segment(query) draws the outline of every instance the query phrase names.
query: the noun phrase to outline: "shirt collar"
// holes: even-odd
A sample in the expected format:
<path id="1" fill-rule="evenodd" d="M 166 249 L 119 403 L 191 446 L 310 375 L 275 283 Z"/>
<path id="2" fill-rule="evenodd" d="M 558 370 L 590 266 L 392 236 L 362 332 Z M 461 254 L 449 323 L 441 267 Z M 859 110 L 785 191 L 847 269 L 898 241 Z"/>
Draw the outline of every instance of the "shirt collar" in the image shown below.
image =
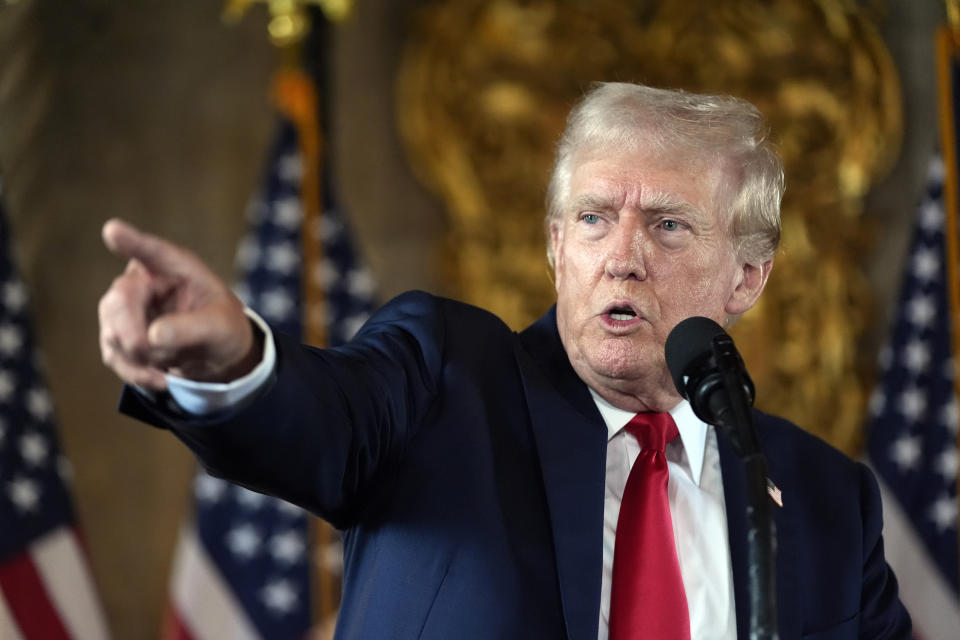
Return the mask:
<path id="1" fill-rule="evenodd" d="M 680 435 L 681 442 L 690 464 L 690 470 L 694 483 L 699 486 L 702 471 L 708 425 L 697 418 L 688 401 L 683 400 L 669 411 L 676 424 Z M 613 406 L 590 388 L 591 395 L 608 429 L 608 441 L 618 434 L 636 414 Z"/>

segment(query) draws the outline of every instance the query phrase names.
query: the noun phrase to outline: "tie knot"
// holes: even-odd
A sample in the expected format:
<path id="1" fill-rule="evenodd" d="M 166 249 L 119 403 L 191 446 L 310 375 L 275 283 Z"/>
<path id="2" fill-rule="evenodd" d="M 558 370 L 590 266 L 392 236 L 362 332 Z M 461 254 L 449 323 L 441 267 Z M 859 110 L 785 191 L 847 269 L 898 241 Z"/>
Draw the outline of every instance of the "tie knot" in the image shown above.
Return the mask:
<path id="1" fill-rule="evenodd" d="M 677 437 L 679 433 L 675 423 L 670 414 L 665 412 L 637 413 L 626 426 L 627 431 L 637 438 L 642 448 L 664 452 L 666 445 Z"/>

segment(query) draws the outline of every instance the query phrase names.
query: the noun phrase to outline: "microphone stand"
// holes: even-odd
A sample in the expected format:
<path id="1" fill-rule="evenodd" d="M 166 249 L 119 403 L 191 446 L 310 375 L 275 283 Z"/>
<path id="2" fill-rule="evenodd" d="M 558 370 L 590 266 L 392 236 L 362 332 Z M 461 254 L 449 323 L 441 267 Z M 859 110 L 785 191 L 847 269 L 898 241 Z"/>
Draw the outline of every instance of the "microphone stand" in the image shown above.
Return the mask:
<path id="1" fill-rule="evenodd" d="M 778 640 L 777 617 L 775 590 L 775 560 L 776 534 L 767 493 L 767 471 L 765 458 L 759 446 L 751 408 L 752 391 L 749 398 L 741 372 L 742 368 L 740 358 L 729 335 L 723 333 L 713 337 L 711 347 L 721 376 L 722 382 L 712 395 L 710 402 L 716 425 L 730 441 L 744 464 L 747 482 L 748 504 L 746 511 L 748 554 L 748 581 L 750 596 L 750 640 Z"/>

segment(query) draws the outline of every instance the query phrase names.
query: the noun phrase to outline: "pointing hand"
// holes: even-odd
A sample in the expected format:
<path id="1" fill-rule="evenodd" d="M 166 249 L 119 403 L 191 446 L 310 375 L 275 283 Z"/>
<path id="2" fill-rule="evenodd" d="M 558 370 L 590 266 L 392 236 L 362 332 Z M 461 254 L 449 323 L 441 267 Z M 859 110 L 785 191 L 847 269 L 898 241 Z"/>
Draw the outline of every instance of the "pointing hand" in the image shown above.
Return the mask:
<path id="1" fill-rule="evenodd" d="M 191 252 L 159 237 L 141 231 L 120 219 L 111 219 L 103 227 L 102 235 L 108 250 L 128 261 L 125 271 L 115 279 L 99 302 L 100 344 L 103 361 L 125 382 L 156 391 L 166 389 L 165 373 L 199 381 L 228 382 L 249 373 L 259 360 L 259 331 L 255 333 L 241 303 L 221 279 Z"/>

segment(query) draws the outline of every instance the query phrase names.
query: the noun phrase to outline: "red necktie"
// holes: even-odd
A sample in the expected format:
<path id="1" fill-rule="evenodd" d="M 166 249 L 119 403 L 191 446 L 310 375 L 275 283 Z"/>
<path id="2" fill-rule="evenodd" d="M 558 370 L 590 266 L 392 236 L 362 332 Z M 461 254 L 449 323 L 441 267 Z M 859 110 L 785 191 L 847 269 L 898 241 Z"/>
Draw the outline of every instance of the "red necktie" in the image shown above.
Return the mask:
<path id="1" fill-rule="evenodd" d="M 669 413 L 639 413 L 626 426 L 627 431 L 638 439 L 642 449 L 630 472 L 624 492 L 616 531 L 609 625 L 609 640 L 690 640 L 688 608 L 677 555 L 667 493 L 668 475 L 664 446 L 678 436 L 677 428 Z"/>

